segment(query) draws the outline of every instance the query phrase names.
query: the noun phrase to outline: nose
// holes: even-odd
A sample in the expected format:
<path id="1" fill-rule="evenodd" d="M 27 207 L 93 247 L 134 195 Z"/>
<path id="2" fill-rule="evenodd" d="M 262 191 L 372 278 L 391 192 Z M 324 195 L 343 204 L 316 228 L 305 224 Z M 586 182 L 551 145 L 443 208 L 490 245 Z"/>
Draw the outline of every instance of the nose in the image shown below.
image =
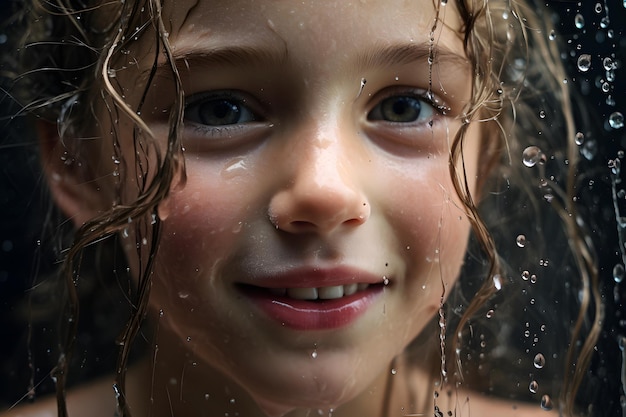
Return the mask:
<path id="1" fill-rule="evenodd" d="M 318 138 L 311 141 L 304 140 L 298 142 L 298 148 L 294 150 L 286 157 L 287 175 L 289 179 L 284 187 L 278 189 L 270 201 L 269 218 L 276 228 L 289 233 L 311 233 L 328 234 L 338 229 L 350 229 L 365 223 L 370 216 L 371 208 L 364 191 L 359 185 L 364 182 L 354 159 L 349 159 L 350 151 L 349 146 L 333 138 Z"/>

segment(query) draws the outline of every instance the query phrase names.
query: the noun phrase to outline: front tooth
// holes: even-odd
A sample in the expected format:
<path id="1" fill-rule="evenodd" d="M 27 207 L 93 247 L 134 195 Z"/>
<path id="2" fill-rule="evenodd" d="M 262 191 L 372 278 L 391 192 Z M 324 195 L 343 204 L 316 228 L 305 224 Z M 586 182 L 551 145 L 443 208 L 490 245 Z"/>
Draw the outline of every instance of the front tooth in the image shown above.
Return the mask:
<path id="1" fill-rule="evenodd" d="M 356 292 L 358 288 L 358 284 L 356 283 L 351 283 L 353 284 L 344 285 L 344 287 L 343 291 L 345 296 L 348 296 L 353 294 L 356 293 Z"/>
<path id="2" fill-rule="evenodd" d="M 314 300 L 318 298 L 318 292 L 317 288 L 287 288 L 287 295 L 293 299 L 304 300 Z"/>
<path id="3" fill-rule="evenodd" d="M 318 288 L 318 294 L 320 299 L 337 299 L 343 297 L 344 293 L 344 289 L 342 285 L 335 286 L 323 287 Z"/>

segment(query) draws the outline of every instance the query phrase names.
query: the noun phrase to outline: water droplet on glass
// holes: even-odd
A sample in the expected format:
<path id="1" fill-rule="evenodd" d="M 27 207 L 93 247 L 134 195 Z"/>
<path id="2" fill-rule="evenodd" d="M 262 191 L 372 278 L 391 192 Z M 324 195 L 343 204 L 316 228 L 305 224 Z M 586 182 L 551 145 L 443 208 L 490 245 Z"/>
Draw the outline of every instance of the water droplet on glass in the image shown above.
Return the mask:
<path id="1" fill-rule="evenodd" d="M 314 359 L 316 359 L 318 356 L 318 354 L 316 350 L 315 350 L 311 353 L 311 357 Z"/>
<path id="2" fill-rule="evenodd" d="M 609 125 L 614 129 L 619 129 L 623 127 L 624 125 L 624 117 L 622 113 L 620 112 L 613 112 L 609 117 Z"/>
<path id="3" fill-rule="evenodd" d="M 609 70 L 615 69 L 614 63 L 611 57 L 605 57 L 603 61 L 603 66 L 606 71 L 611 71 Z"/>
<path id="4" fill-rule="evenodd" d="M 549 40 L 555 40 L 556 38 L 556 34 L 554 30 L 551 30 L 549 34 Z"/>
<path id="5" fill-rule="evenodd" d="M 577 61 L 578 69 L 582 72 L 588 72 L 591 67 L 591 59 L 592 59 L 591 55 L 587 54 L 581 54 L 578 59 Z"/>
<path id="6" fill-rule="evenodd" d="M 533 273 L 530 277 L 530 282 L 533 284 L 537 282 L 537 276 L 534 274 Z"/>
<path id="7" fill-rule="evenodd" d="M 488 310 L 486 314 L 486 316 L 488 319 L 492 318 L 494 314 L 494 310 Z"/>
<path id="8" fill-rule="evenodd" d="M 617 283 L 621 283 L 623 280 L 625 273 L 625 269 L 623 265 L 621 264 L 616 264 L 613 269 L 613 273 L 614 281 Z"/>
<path id="9" fill-rule="evenodd" d="M 575 143 L 579 146 L 581 146 L 584 142 L 585 135 L 581 132 L 577 132 L 575 136 Z"/>
<path id="10" fill-rule="evenodd" d="M 502 286 L 501 278 L 500 275 L 497 274 L 493 276 L 493 280 L 494 286 L 496 289 L 497 290 L 501 290 Z"/>
<path id="11" fill-rule="evenodd" d="M 535 368 L 540 369 L 544 367 L 545 365 L 545 358 L 542 353 L 538 353 L 534 358 L 533 363 L 535 367 Z"/>
<path id="12" fill-rule="evenodd" d="M 609 18 L 610 17 L 606 16 L 601 19 L 600 24 L 601 28 L 605 29 L 609 26 L 610 22 Z"/>
<path id="13" fill-rule="evenodd" d="M 230 179 L 238 176 L 246 172 L 247 168 L 244 158 L 235 158 L 227 163 L 225 167 L 222 171 L 222 177 L 226 179 Z"/>
<path id="14" fill-rule="evenodd" d="M 529 271 L 525 270 L 524 270 L 521 275 L 522 279 L 526 281 L 529 279 L 530 275 Z"/>
<path id="15" fill-rule="evenodd" d="M 516 241 L 517 246 L 521 248 L 525 247 L 526 243 L 526 239 L 525 235 L 521 234 L 517 236 Z"/>
<path id="16" fill-rule="evenodd" d="M 530 382 L 529 387 L 529 391 L 534 394 L 535 393 L 538 391 L 538 383 L 534 380 Z"/>
<path id="17" fill-rule="evenodd" d="M 601 13 L 602 11 L 602 5 L 600 3 L 596 3 L 594 9 L 596 13 Z"/>
<path id="18" fill-rule="evenodd" d="M 530 167 L 534 167 L 537 163 L 541 164 L 545 162 L 546 158 L 540 148 L 536 146 L 528 146 L 523 152 L 523 162 L 525 166 Z"/>
<path id="19" fill-rule="evenodd" d="M 383 276 L 383 285 L 387 286 L 387 284 L 388 286 L 390 282 L 389 279 L 385 276 Z"/>
<path id="20" fill-rule="evenodd" d="M 544 410 L 548 411 L 552 409 L 553 408 L 553 404 L 551 399 L 549 395 L 545 394 L 547 395 L 543 395 L 541 399 L 541 408 Z"/>
<path id="21" fill-rule="evenodd" d="M 583 15 L 579 13 L 579 14 L 576 15 L 574 19 L 575 25 L 578 29 L 582 29 L 584 27 L 585 23 L 585 21 Z"/>
<path id="22" fill-rule="evenodd" d="M 394 368 L 391 369 L 391 374 L 394 375 L 398 374 L 397 373 L 397 370 Z"/>
<path id="23" fill-rule="evenodd" d="M 544 119 L 546 116 L 546 114 L 544 110 L 541 110 L 539 113 L 539 117 L 542 119 Z"/>

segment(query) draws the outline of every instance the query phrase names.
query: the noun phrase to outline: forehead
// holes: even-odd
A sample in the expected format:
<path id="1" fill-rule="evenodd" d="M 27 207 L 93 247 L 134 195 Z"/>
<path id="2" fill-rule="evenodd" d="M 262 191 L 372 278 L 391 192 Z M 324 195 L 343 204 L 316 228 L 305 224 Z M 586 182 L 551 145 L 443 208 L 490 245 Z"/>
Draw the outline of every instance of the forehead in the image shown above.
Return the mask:
<path id="1" fill-rule="evenodd" d="M 165 3 L 163 14 L 175 52 L 181 53 L 214 45 L 237 44 L 253 47 L 273 45 L 278 48 L 291 49 L 288 53 L 305 56 L 309 53 L 315 53 L 317 59 L 340 60 L 347 57 L 351 50 L 373 43 L 383 47 L 393 43 L 426 43 L 434 36 L 437 44 L 442 44 L 460 55 L 464 55 L 460 34 L 461 23 L 457 11 L 452 3 L 440 7 L 439 14 L 435 8 L 436 0 L 360 0 L 356 1 L 306 0 L 301 1 L 285 0 L 176 0 Z"/>

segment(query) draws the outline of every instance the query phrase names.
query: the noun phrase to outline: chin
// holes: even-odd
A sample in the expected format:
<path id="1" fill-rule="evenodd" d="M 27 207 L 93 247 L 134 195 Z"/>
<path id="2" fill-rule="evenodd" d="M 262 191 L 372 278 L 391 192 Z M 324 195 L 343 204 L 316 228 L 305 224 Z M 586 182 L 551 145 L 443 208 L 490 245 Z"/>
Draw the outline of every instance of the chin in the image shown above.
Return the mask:
<path id="1" fill-rule="evenodd" d="M 356 366 L 357 362 L 364 363 L 355 359 L 343 361 L 340 354 L 335 358 L 324 360 L 319 357 L 313 359 L 308 353 L 308 358 L 303 361 L 284 361 L 282 367 L 277 367 L 269 373 L 266 369 L 258 369 L 257 378 L 252 374 L 247 378 L 235 378 L 262 410 L 269 416 L 281 416 L 297 409 L 303 409 L 326 410 L 335 409 L 351 401 L 373 384 L 379 375 L 384 375 L 384 370 L 371 367 Z"/>

